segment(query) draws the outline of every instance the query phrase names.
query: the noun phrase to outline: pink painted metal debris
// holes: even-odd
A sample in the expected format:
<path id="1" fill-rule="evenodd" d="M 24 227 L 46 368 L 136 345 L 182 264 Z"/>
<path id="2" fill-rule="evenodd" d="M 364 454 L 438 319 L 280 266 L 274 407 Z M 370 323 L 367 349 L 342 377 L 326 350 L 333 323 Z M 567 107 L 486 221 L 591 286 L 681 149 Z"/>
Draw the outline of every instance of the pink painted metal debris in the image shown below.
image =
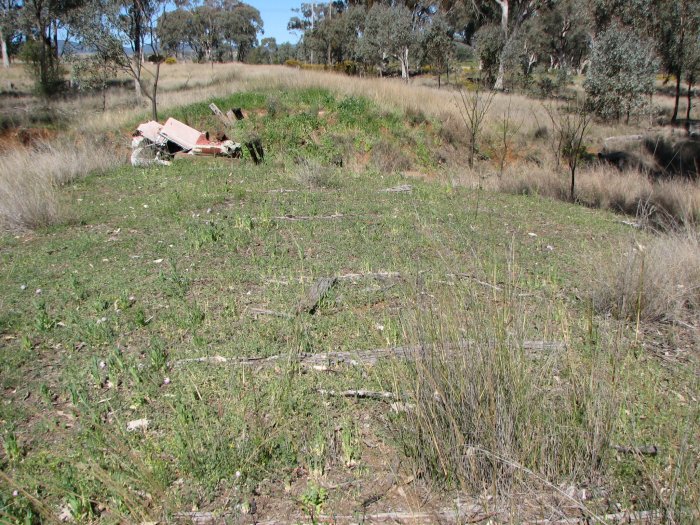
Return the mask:
<path id="1" fill-rule="evenodd" d="M 165 159 L 178 152 L 184 152 L 191 155 L 212 156 L 241 157 L 241 145 L 230 140 L 217 141 L 209 139 L 207 134 L 197 130 L 173 118 L 169 118 L 163 125 L 155 121 L 149 121 L 138 126 L 132 142 L 132 165 L 137 166 L 143 166 L 155 163 L 163 164 Z"/>

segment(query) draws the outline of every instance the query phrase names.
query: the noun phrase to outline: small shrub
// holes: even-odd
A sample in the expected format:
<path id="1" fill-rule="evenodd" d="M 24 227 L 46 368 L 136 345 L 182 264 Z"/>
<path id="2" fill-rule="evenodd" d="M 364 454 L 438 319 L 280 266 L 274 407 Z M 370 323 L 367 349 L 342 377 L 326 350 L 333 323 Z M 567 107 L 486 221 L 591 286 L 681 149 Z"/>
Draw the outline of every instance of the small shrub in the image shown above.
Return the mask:
<path id="1" fill-rule="evenodd" d="M 549 136 L 549 129 L 545 126 L 539 126 L 534 130 L 533 134 L 533 138 L 537 140 L 547 139 Z"/>
<path id="2" fill-rule="evenodd" d="M 25 64 L 28 70 L 34 79 L 36 92 L 42 96 L 49 97 L 59 94 L 65 87 L 65 83 L 63 78 L 64 72 L 59 60 L 54 54 L 53 51 L 39 41 L 29 40 L 22 45 L 20 52 L 20 57 Z"/>
<path id="3" fill-rule="evenodd" d="M 438 131 L 438 136 L 447 143 L 455 147 L 461 147 L 467 144 L 467 134 L 462 123 L 452 114 L 443 114 L 438 119 L 441 124 Z"/>
<path id="4" fill-rule="evenodd" d="M 646 107 L 649 95 L 653 93 L 655 76 L 658 66 L 651 43 L 642 39 L 633 32 L 618 26 L 612 26 L 596 39 L 591 55 L 591 65 L 584 83 L 590 109 L 602 118 L 618 120 L 624 116 L 628 122 L 631 115 L 639 115 Z"/>
<path id="5" fill-rule="evenodd" d="M 521 347 L 522 336 L 513 332 L 514 326 L 523 326 L 523 307 L 516 298 L 504 291 L 503 306 L 485 304 L 484 299 L 468 292 L 466 297 L 452 297 L 450 292 L 437 299 L 439 303 L 426 312 L 416 312 L 415 317 L 405 316 L 404 331 L 420 340 L 421 350 L 405 363 L 396 363 L 393 377 L 395 392 L 408 400 L 408 408 L 393 419 L 393 428 L 416 473 L 446 487 L 469 491 L 481 491 L 488 486 L 499 492 L 530 485 L 537 480 L 545 479 L 553 483 L 582 481 L 596 476 L 601 467 L 620 397 L 609 364 L 615 350 L 608 348 L 580 348 L 548 358 L 534 359 Z M 466 304 L 470 315 L 463 315 Z"/>
<path id="6" fill-rule="evenodd" d="M 67 139 L 65 143 L 52 142 L 41 143 L 32 149 L 24 148 L 15 150 L 4 156 L 0 156 L 0 225 L 9 228 L 24 229 L 34 229 L 47 226 L 59 220 L 60 216 L 56 187 L 93 172 L 100 172 L 120 164 L 123 160 L 113 148 L 100 146 L 86 142 L 71 143 Z"/>
<path id="7" fill-rule="evenodd" d="M 374 145 L 371 151 L 371 162 L 376 169 L 381 173 L 392 173 L 410 169 L 412 164 L 404 151 L 396 145 L 388 140 L 383 139 Z"/>
<path id="8" fill-rule="evenodd" d="M 621 318 L 648 320 L 683 320 L 690 312 L 698 313 L 700 308 L 700 240 L 697 233 L 689 231 L 663 235 L 654 239 L 646 246 L 639 244 L 630 248 L 620 262 L 598 286 L 595 297 L 598 309 Z"/>
<path id="9" fill-rule="evenodd" d="M 172 65 L 177 64 L 177 59 L 174 57 L 170 56 L 165 59 L 164 63 L 168 65 Z"/>
<path id="10" fill-rule="evenodd" d="M 297 181 L 311 189 L 337 189 L 340 185 L 335 168 L 328 166 L 324 166 L 314 161 L 302 159 L 296 172 L 295 177 Z"/>
<path id="11" fill-rule="evenodd" d="M 424 112 L 419 108 L 411 106 L 405 110 L 405 114 L 408 121 L 412 126 L 418 126 L 427 123 L 428 119 Z"/>

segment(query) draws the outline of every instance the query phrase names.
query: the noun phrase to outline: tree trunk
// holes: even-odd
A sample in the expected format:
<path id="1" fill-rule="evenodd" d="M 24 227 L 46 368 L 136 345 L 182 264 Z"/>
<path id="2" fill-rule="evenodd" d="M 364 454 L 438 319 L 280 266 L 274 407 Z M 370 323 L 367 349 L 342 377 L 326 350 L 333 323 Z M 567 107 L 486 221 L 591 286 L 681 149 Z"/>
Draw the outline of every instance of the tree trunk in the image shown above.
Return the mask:
<path id="1" fill-rule="evenodd" d="M 679 106 L 679 102 L 681 87 L 681 72 L 676 70 L 675 77 L 676 75 L 676 80 L 675 97 L 673 114 L 671 120 L 672 123 L 675 123 L 677 120 Z"/>
<path id="2" fill-rule="evenodd" d="M 496 80 L 494 84 L 494 90 L 499 91 L 504 91 L 504 78 L 505 72 L 503 60 L 503 56 L 501 56 L 499 60 L 499 65 L 498 74 Z"/>
<path id="3" fill-rule="evenodd" d="M 508 29 L 509 7 L 509 0 L 495 0 L 501 8 L 501 29 L 503 33 L 504 43 L 504 48 L 499 58 L 499 65 L 497 78 L 494 85 L 494 89 L 501 91 L 504 89 L 504 81 L 505 71 L 504 60 L 505 46 L 508 40 Z"/>
<path id="4" fill-rule="evenodd" d="M 153 85 L 152 92 L 151 102 L 152 116 L 152 120 L 158 122 L 157 99 L 157 93 L 159 77 L 161 63 L 159 60 L 156 64 L 156 68 Z"/>
<path id="5" fill-rule="evenodd" d="M 690 124 L 690 119 L 692 100 L 692 93 L 693 81 L 692 77 L 688 77 L 687 82 L 687 100 L 686 121 L 686 125 L 689 126 Z"/>
<path id="6" fill-rule="evenodd" d="M 399 58 L 401 64 L 402 72 L 402 78 L 408 82 L 409 78 L 409 50 L 407 46 L 403 48 L 403 49 Z"/>
<path id="7" fill-rule="evenodd" d="M 56 20 L 55 19 L 52 23 L 53 29 L 53 40 L 54 54 L 54 58 L 58 59 L 59 57 L 58 35 L 58 24 Z"/>
<path id="8" fill-rule="evenodd" d="M 143 96 L 141 81 L 142 49 L 141 50 L 142 29 L 141 4 L 139 0 L 133 0 L 133 46 L 135 66 L 135 83 L 134 81 L 136 95 L 139 100 L 141 100 Z"/>
<path id="9" fill-rule="evenodd" d="M 3 68 L 9 68 L 10 64 L 9 60 L 9 56 L 7 47 L 7 43 L 4 35 L 0 29 L 0 47 L 2 58 Z"/>
<path id="10" fill-rule="evenodd" d="M 576 166 L 574 165 L 571 169 L 570 193 L 570 200 L 572 203 L 575 202 L 575 178 Z"/>

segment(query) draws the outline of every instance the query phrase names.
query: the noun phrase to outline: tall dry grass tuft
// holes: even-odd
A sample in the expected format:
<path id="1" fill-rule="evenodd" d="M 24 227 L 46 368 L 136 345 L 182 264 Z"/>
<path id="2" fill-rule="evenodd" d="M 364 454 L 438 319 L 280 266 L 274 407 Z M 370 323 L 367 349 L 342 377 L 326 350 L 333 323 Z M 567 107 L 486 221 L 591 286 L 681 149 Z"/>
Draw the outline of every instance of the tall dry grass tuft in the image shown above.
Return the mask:
<path id="1" fill-rule="evenodd" d="M 700 233 L 687 229 L 679 232 L 663 234 L 654 238 L 645 246 L 638 244 L 629 248 L 617 265 L 612 266 L 598 285 L 595 295 L 596 304 L 599 310 L 610 313 L 618 317 L 636 320 L 650 320 L 681 321 L 692 315 L 700 315 Z"/>
<path id="2" fill-rule="evenodd" d="M 491 305 L 476 293 L 449 292 L 429 308 L 418 309 L 404 318 L 404 336 L 422 347 L 407 361 L 394 364 L 393 377 L 395 392 L 406 399 L 405 409 L 392 419 L 392 427 L 418 475 L 424 476 L 438 484 L 474 493 L 485 491 L 503 494 L 513 490 L 589 481 L 597 478 L 613 427 L 620 400 L 614 363 L 622 359 L 615 345 L 588 341 L 575 348 L 562 346 L 546 350 L 530 351 L 524 347 L 527 308 L 515 294 L 505 290 Z"/>
<path id="3" fill-rule="evenodd" d="M 63 141 L 42 143 L 33 148 L 23 148 L 14 150 L 0 158 L 0 225 L 10 229 L 31 229 L 47 226 L 55 222 L 60 216 L 60 208 L 57 193 L 57 187 L 93 172 L 98 172 L 110 169 L 123 162 L 121 156 L 112 148 L 86 141 L 75 142 Z"/>
<path id="4" fill-rule="evenodd" d="M 646 176 L 638 172 L 630 171 L 621 173 L 613 168 L 599 165 L 592 165 L 580 171 L 577 177 L 576 201 L 583 205 L 637 216 L 649 226 L 662 229 L 672 229 L 679 225 L 694 225 L 700 223 L 700 185 L 694 182 L 675 180 L 653 182 Z M 568 199 L 567 176 L 549 166 L 523 162 L 518 165 L 510 166 L 502 177 L 489 176 L 485 186 L 494 191 L 501 191 L 514 194 L 538 195 L 561 200 Z"/>

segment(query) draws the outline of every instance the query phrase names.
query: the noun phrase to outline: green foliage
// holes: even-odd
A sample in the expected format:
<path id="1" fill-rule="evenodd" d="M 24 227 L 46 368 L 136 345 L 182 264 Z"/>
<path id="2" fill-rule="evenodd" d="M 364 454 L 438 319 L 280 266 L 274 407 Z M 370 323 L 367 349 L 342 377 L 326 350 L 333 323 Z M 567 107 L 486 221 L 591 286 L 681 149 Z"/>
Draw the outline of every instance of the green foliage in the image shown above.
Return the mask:
<path id="1" fill-rule="evenodd" d="M 591 64 L 584 85 L 588 98 L 589 108 L 602 118 L 618 120 L 624 116 L 628 121 L 630 116 L 642 113 L 648 107 L 648 98 L 653 92 L 655 75 L 658 69 L 658 63 L 655 58 L 653 49 L 650 43 L 629 30 L 618 26 L 613 26 L 598 36 L 594 44 L 591 56 Z"/>
<path id="2" fill-rule="evenodd" d="M 6 431 L 3 437 L 3 446 L 5 455 L 10 464 L 15 464 L 21 459 L 22 455 L 22 450 L 20 446 L 16 435 L 14 431 Z"/>
<path id="3" fill-rule="evenodd" d="M 312 524 L 318 523 L 318 518 L 328 497 L 327 490 L 319 486 L 314 483 L 310 483 L 306 488 L 304 492 L 300 497 L 299 501 L 304 511 L 309 517 Z"/>
<path id="4" fill-rule="evenodd" d="M 0 492 L 0 514 L 3 522 L 6 518 L 9 523 L 13 523 L 19 525 L 38 525 L 41 521 L 39 515 L 35 512 L 30 503 L 24 495 L 20 494 L 17 490 L 5 492 L 4 487 Z"/>
<path id="5" fill-rule="evenodd" d="M 504 36 L 500 26 L 494 25 L 487 25 L 480 28 L 475 35 L 476 45 L 476 49 L 481 63 L 483 79 L 487 85 L 491 85 L 495 82 L 498 72 L 502 52 L 505 45 Z"/>
<path id="6" fill-rule="evenodd" d="M 450 34 L 449 28 L 443 18 L 436 16 L 431 21 L 429 28 L 423 33 L 421 43 L 421 49 L 424 61 L 434 67 L 439 75 L 445 71 L 454 52 L 454 42 Z"/>
<path id="7" fill-rule="evenodd" d="M 249 53 L 257 43 L 257 34 L 262 31 L 263 22 L 258 10 L 251 5 L 241 2 L 237 2 L 229 6 L 213 3 L 197 6 L 187 9 L 181 7 L 173 11 L 166 12 L 159 18 L 157 33 L 165 49 L 173 54 L 188 45 L 194 52 L 197 60 L 202 61 L 225 60 L 225 59 L 246 61 Z"/>
<path id="8" fill-rule="evenodd" d="M 42 96 L 49 97 L 59 94 L 65 87 L 65 83 L 63 79 L 64 71 L 57 56 L 54 54 L 54 50 L 35 40 L 28 40 L 23 44 L 19 54 L 20 58 L 25 64 L 29 72 L 34 79 L 36 93 Z"/>
<path id="9" fill-rule="evenodd" d="M 334 497 L 299 479 L 299 472 L 324 473 L 334 483 L 352 482 L 347 498 L 364 495 L 367 482 L 405 452 L 435 459 L 419 475 L 440 477 L 439 456 L 428 441 L 401 449 L 382 425 L 390 403 L 319 396 L 318 390 L 383 389 L 383 377 L 411 378 L 396 385 L 402 397 L 422 382 L 420 405 L 442 417 L 451 408 L 462 434 L 484 438 L 475 444 L 509 453 L 556 481 L 591 480 L 605 489 L 617 463 L 599 453 L 624 410 L 610 414 L 609 379 L 614 363 L 642 367 L 615 351 L 625 338 L 597 340 L 580 327 L 582 301 L 572 299 L 595 275 L 580 260 L 581 247 L 586 246 L 586 260 L 596 261 L 629 232 L 610 215 L 535 197 L 515 197 L 484 192 L 480 215 L 476 216 L 474 191 L 378 171 L 375 165 L 398 157 L 426 165 L 436 126 L 419 112 L 386 111 L 364 97 L 341 97 L 322 89 L 263 90 L 215 100 L 221 108 L 240 107 L 250 116 L 237 124 L 237 133 L 260 132 L 271 161 L 261 166 L 238 160 L 200 158 L 196 164 L 177 161 L 166 168 L 121 168 L 76 182 L 61 196 L 74 205 L 76 221 L 21 241 L 6 233 L 2 251 L 3 335 L 0 370 L 9 403 L 0 405 L 0 418 L 15 432 L 21 454 L 16 462 L 2 456 L 18 485 L 50 509 L 66 509 L 84 521 L 134 523 L 165 521 L 184 509 L 227 510 L 250 499 L 254 492 L 293 479 L 292 491 L 310 521 L 333 510 Z M 354 352 L 442 340 L 482 342 L 457 364 L 449 351 L 424 356 L 450 404 L 438 403 L 427 377 L 380 359 L 374 367 L 337 366 L 332 373 L 300 372 L 300 353 Z M 619 434 L 615 443 L 675 443 L 675 430 L 658 419 L 678 405 L 677 396 L 664 397 L 663 411 L 649 406 L 644 394 L 629 398 L 630 430 L 644 426 L 645 434 Z M 315 314 L 286 318 L 317 277 L 378 271 L 398 272 L 402 278 L 339 280 Z M 443 426 L 437 435 L 453 455 L 455 468 L 473 458 L 486 480 L 501 468 L 509 477 L 513 472 L 454 442 L 458 434 Z M 200 129 L 210 129 L 216 122 L 204 102 L 174 112 Z M 565 348 L 524 356 L 518 342 L 524 338 L 568 341 Z M 9 502 L 2 486 L 2 512 L 19 522 L 30 507 L 19 496 Z M 370 165 L 336 167 L 329 162 L 337 152 Z M 149 418 L 148 428 L 127 433 L 128 421 Z M 692 503 L 693 471 L 687 468 L 687 495 L 679 505 Z M 19 287 L 20 282 L 43 287 L 39 297 Z M 632 498 L 640 494 L 636 481 L 620 491 Z M 381 191 L 409 182 L 413 193 Z M 272 95 L 283 112 L 265 113 Z M 375 448 L 376 437 L 383 443 L 360 461 L 364 445 Z M 280 312 L 280 316 L 253 315 L 257 308 Z M 391 415 L 395 430 L 410 415 Z M 665 473 L 671 461 L 659 458 L 657 472 Z M 118 243 L 105 240 L 115 229 L 122 228 Z M 445 329 L 430 329 L 435 317 L 445 320 Z M 477 385 L 483 398 L 465 403 Z M 255 366 L 240 366 L 240 358 L 251 358 Z M 454 303 L 443 297 L 457 289 Z M 300 500 L 297 488 L 309 486 Z M 532 226 L 540 237 L 526 236 Z"/>

